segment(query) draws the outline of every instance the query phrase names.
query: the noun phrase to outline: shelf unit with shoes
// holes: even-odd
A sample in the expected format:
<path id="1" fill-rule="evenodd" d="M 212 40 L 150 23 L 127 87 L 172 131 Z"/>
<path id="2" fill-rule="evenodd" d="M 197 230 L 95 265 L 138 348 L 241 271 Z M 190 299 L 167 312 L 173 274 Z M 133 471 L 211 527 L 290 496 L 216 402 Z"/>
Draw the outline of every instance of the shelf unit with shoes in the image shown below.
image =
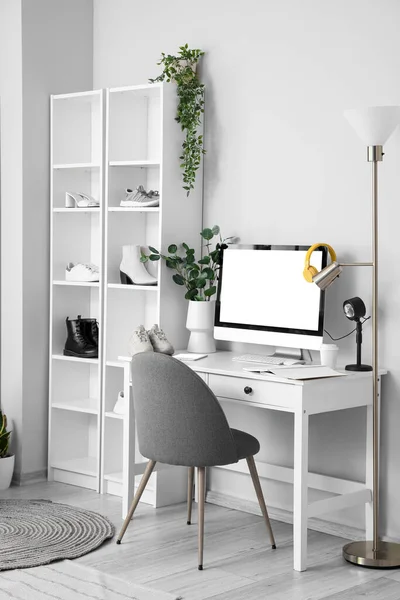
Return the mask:
<path id="1" fill-rule="evenodd" d="M 196 188 L 188 198 L 183 187 L 179 162 L 183 134 L 175 120 L 177 101 L 175 86 L 166 84 L 137 86 L 51 97 L 51 276 L 49 454 L 49 479 L 123 496 L 123 510 L 125 514 L 146 461 L 139 453 L 129 414 L 132 406 L 132 394 L 126 362 L 118 360 L 129 353 L 129 341 L 133 331 L 141 324 L 149 330 L 157 323 L 177 349 L 186 346 L 188 333 L 185 327 L 187 303 L 171 277 L 171 272 L 158 262 L 140 263 L 141 252 L 150 254 L 149 245 L 165 252 L 169 245 L 183 240 L 198 251 L 202 214 L 202 172 L 198 172 Z M 186 469 L 162 468 L 153 475 L 142 501 L 159 506 L 185 499 L 186 493 Z M 82 355 L 79 339 L 67 344 L 73 355 L 65 355 L 67 336 L 66 320 L 79 321 L 78 315 L 96 320 L 99 328 L 98 357 Z M 79 265 L 76 276 L 84 280 L 85 265 L 95 264 L 99 269 L 98 281 L 71 280 L 72 267 L 67 281 L 66 266 Z M 113 410 L 122 390 L 126 396 L 126 413 L 121 415 Z M 87 198 L 95 200 L 95 205 L 88 206 Z M 80 327 L 78 322 L 68 327 Z"/>
<path id="2" fill-rule="evenodd" d="M 129 341 L 134 330 L 142 324 L 148 331 L 155 323 L 162 327 L 175 347 L 185 347 L 187 340 L 185 325 L 187 305 L 171 278 L 171 272 L 158 262 L 139 263 L 141 251 L 150 255 L 149 246 L 165 251 L 170 244 L 184 240 L 198 251 L 202 208 L 202 173 L 198 174 L 196 190 L 188 197 L 183 189 L 179 161 L 183 134 L 175 120 L 177 101 L 174 85 L 150 84 L 108 90 L 106 96 L 105 244 L 105 290 L 104 299 L 105 321 L 104 340 L 106 365 L 103 374 L 103 429 L 104 467 L 102 477 L 102 490 L 122 495 L 125 514 L 144 469 L 145 460 L 138 451 L 135 432 L 129 429 L 129 414 L 118 420 L 107 415 L 117 401 L 118 393 L 123 390 L 128 400 L 128 413 L 132 402 L 129 372 L 118 358 L 129 354 Z M 158 506 L 184 499 L 186 494 L 186 469 L 163 469 L 153 474 L 143 501 Z M 116 465 L 106 463 L 113 447 L 117 447 L 120 459 L 117 470 L 111 471 Z M 123 475 L 119 481 L 109 479 L 108 472 L 117 472 Z M 144 206 L 153 199 L 158 198 L 158 206 Z M 151 276 L 157 280 L 157 285 L 143 285 L 144 281 L 151 282 Z M 130 199 L 141 205 L 129 207 L 125 205 Z"/>
<path id="3" fill-rule="evenodd" d="M 104 92 L 98 91 L 51 96 L 51 204 L 50 331 L 49 391 L 49 450 L 48 479 L 82 486 L 99 491 L 100 483 L 99 473 L 101 450 L 101 390 L 102 358 L 100 345 L 93 338 L 92 325 L 98 322 L 101 332 L 103 295 L 102 290 L 104 153 Z M 99 268 L 98 281 L 79 281 L 85 269 L 84 264 L 94 264 Z M 66 268 L 71 263 L 82 266 L 76 270 L 78 281 L 68 280 Z M 93 270 L 86 268 L 94 279 Z"/>

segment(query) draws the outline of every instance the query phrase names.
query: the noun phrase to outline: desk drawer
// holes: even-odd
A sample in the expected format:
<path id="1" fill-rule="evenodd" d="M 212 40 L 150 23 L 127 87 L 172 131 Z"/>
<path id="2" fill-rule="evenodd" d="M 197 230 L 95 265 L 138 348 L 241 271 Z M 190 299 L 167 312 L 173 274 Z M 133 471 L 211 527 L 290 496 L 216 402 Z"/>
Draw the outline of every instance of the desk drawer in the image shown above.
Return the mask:
<path id="1" fill-rule="evenodd" d="M 294 407 L 296 400 L 300 401 L 300 394 L 297 386 L 270 381 L 264 381 L 248 378 L 209 374 L 209 386 L 217 397 L 234 399 L 249 402 L 279 406 Z"/>

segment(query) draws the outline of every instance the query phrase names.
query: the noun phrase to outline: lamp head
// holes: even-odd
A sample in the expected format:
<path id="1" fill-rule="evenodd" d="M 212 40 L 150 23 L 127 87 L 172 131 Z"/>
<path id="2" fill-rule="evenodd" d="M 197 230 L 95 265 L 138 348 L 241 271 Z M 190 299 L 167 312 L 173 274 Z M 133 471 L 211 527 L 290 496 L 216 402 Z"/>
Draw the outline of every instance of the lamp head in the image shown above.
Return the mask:
<path id="1" fill-rule="evenodd" d="M 320 272 L 313 276 L 312 281 L 314 283 L 322 290 L 324 290 L 330 286 L 335 279 L 339 276 L 342 271 L 342 266 L 334 260 L 333 262 L 323 269 Z"/>
<path id="2" fill-rule="evenodd" d="M 354 297 L 345 301 L 343 304 L 343 310 L 345 315 L 349 320 L 358 321 L 365 316 L 366 312 L 366 308 L 364 303 L 362 299 L 358 297 Z"/>
<path id="3" fill-rule="evenodd" d="M 347 120 L 367 146 L 383 146 L 389 138 L 394 132 L 400 122 L 400 106 L 375 106 L 348 110 L 344 111 L 344 115 Z"/>

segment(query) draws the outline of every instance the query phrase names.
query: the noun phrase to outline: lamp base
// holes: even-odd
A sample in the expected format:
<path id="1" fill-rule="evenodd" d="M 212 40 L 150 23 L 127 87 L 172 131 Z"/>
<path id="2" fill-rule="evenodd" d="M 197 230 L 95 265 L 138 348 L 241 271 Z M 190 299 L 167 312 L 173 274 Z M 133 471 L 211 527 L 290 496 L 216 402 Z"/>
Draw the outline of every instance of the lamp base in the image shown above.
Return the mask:
<path id="1" fill-rule="evenodd" d="M 379 541 L 378 549 L 377 552 L 373 550 L 373 541 L 359 541 L 357 542 L 351 542 L 343 547 L 343 556 L 347 561 L 359 566 L 382 569 L 385 568 L 396 568 L 400 567 L 400 544 L 396 543 Z"/>
<path id="2" fill-rule="evenodd" d="M 368 365 L 360 364 L 359 365 L 355 364 L 345 365 L 345 370 L 354 371 L 360 371 L 364 372 L 371 371 L 373 370 L 372 366 Z"/>

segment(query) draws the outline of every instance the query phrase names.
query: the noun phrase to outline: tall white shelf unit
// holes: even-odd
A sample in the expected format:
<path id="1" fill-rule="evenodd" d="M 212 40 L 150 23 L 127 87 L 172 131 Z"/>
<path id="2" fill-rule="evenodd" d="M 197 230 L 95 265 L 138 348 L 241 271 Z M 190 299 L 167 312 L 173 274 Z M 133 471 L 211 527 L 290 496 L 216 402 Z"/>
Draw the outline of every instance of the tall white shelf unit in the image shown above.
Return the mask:
<path id="1" fill-rule="evenodd" d="M 183 135 L 175 120 L 177 99 L 174 85 L 155 84 L 111 89 L 105 91 L 104 122 L 102 92 L 52 97 L 53 180 L 52 205 L 52 335 L 49 467 L 50 478 L 123 496 L 125 512 L 144 464 L 131 429 L 129 415 L 115 415 L 113 409 L 120 391 L 129 389 L 126 370 L 118 357 L 128 355 L 130 334 L 141 323 L 147 328 L 158 322 L 176 348 L 186 347 L 188 334 L 185 328 L 187 304 L 181 289 L 172 282 L 172 272 L 159 263 L 152 263 L 149 268 L 158 279 L 157 287 L 121 284 L 119 271 L 123 245 L 154 246 L 165 251 L 170 243 L 186 242 L 199 251 L 202 210 L 202 172 L 198 172 L 196 189 L 188 198 L 183 190 L 179 160 Z M 99 361 L 62 358 L 62 349 L 66 339 L 65 316 L 96 316 L 100 323 Z M 153 475 L 143 500 L 158 507 L 184 498 L 186 474 L 185 469 L 160 469 Z M 63 281 L 65 265 L 69 260 L 82 262 L 90 260 L 100 265 L 100 281 L 98 285 L 69 286 Z M 60 160 L 54 149 L 77 131 L 81 137 L 85 132 L 80 112 L 82 106 L 90 106 L 91 142 L 85 155 L 69 153 Z M 160 191 L 160 206 L 148 208 L 120 208 L 126 189 L 138 186 Z M 64 209 L 63 196 L 66 190 L 87 192 L 102 199 L 100 209 L 85 213 L 83 209 Z M 64 452 L 63 438 L 75 443 L 77 431 L 85 442 L 76 457 Z M 79 244 L 90 246 L 91 254 L 78 255 Z M 70 126 L 64 114 L 73 116 L 75 109 L 78 114 L 77 122 Z M 56 179 L 61 172 L 70 176 Z M 71 259 L 70 245 L 75 251 Z M 102 184 L 104 167 L 104 194 Z M 61 403 L 65 410 L 56 407 Z"/>
<path id="2" fill-rule="evenodd" d="M 49 458 L 48 471 L 50 479 L 98 490 L 100 485 L 99 474 L 101 451 L 101 396 L 102 348 L 100 344 L 98 360 L 63 356 L 63 350 L 67 335 L 66 318 L 75 319 L 79 315 L 97 319 L 101 331 L 103 320 L 102 316 L 103 296 L 102 270 L 103 262 L 103 229 L 104 115 L 104 92 L 98 91 L 51 96 L 51 197 L 50 332 L 49 388 L 50 392 L 49 415 Z M 65 281 L 65 268 L 68 262 L 90 262 L 99 265 L 101 276 L 99 283 L 78 283 Z M 100 208 L 65 208 L 65 195 L 66 191 L 87 193 L 100 201 Z"/>

